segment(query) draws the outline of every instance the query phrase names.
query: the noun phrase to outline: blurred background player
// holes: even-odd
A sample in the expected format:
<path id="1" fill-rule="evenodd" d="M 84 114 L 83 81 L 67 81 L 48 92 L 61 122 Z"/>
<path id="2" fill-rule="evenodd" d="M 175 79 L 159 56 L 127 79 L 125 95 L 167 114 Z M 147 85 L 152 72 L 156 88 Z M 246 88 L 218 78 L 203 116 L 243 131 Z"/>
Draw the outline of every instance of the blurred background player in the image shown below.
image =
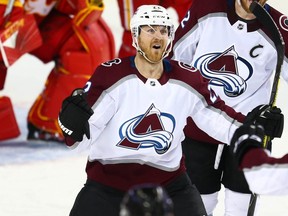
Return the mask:
<path id="1" fill-rule="evenodd" d="M 30 109 L 28 115 L 28 139 L 63 141 L 62 134 L 57 123 L 58 112 L 61 106 L 62 100 L 76 87 L 85 84 L 99 63 L 115 57 L 115 47 L 113 35 L 109 28 L 101 17 L 104 7 L 102 0 L 76 0 L 66 1 L 68 0 L 43 1 L 27 0 L 20 8 L 21 16 L 14 18 L 14 14 L 18 15 L 17 1 L 15 1 L 9 21 L 18 20 L 32 14 L 35 18 L 38 29 L 33 31 L 32 33 L 39 31 L 41 36 L 33 50 L 29 49 L 29 53 L 37 57 L 45 63 L 53 61 L 55 65 L 48 77 L 44 88 Z M 8 60 L 12 57 L 7 47 L 4 53 Z M 12 64 L 0 67 L 4 71 Z M 2 72 L 1 80 L 4 84 L 5 77 Z M 2 8 L 6 8 L 5 4 Z"/>
<path id="2" fill-rule="evenodd" d="M 248 10 L 252 0 L 205 0 L 205 5 L 202 0 L 194 0 L 192 5 L 176 31 L 172 58 L 181 61 L 198 68 L 203 77 L 207 78 L 210 89 L 230 106 L 237 111 L 247 114 L 252 108 L 258 105 L 268 103 L 271 91 L 277 59 L 277 55 L 274 44 L 271 40 L 271 35 L 268 29 L 260 23 L 258 19 Z M 218 201 L 218 192 L 223 184 L 225 188 L 225 216 L 241 216 L 246 215 L 250 205 L 250 200 L 255 201 L 242 172 L 238 170 L 233 156 L 229 150 L 229 146 L 218 143 L 205 133 L 200 131 L 197 137 L 193 134 L 200 129 L 189 118 L 185 131 L 186 138 L 183 143 L 183 150 L 185 154 L 187 171 L 192 181 L 197 187 L 200 192 L 208 214 L 212 215 Z M 288 66 L 287 62 L 288 50 L 288 28 L 287 17 L 266 3 L 266 0 L 260 0 L 259 2 L 273 18 L 281 32 L 286 44 L 284 62 L 281 75 L 288 83 Z M 221 149 L 223 153 L 221 158 Z"/>
<path id="3" fill-rule="evenodd" d="M 155 4 L 160 5 L 166 8 L 170 7 L 174 8 L 178 16 L 178 20 L 182 20 L 186 14 L 187 10 L 191 5 L 193 1 L 194 0 L 127 0 L 117 0 L 118 2 L 119 10 L 121 19 L 121 23 L 123 30 L 122 39 L 122 43 L 119 50 L 118 55 L 118 57 L 122 58 L 123 57 L 132 56 L 136 54 L 136 50 L 132 46 L 132 42 L 131 33 L 129 25 L 130 25 L 130 20 L 136 9 L 137 8 L 141 5 L 145 4 L 146 5 L 152 4 L 157 5 Z"/>
<path id="4" fill-rule="evenodd" d="M 165 189 L 161 186 L 147 184 L 149 185 L 140 185 L 133 187 L 125 194 L 120 206 L 120 216 L 174 216 L 173 203 L 171 199 L 168 195 Z"/>
<path id="5" fill-rule="evenodd" d="M 55 61 L 55 67 L 51 72 L 45 85 L 45 89 L 41 93 L 29 111 L 28 120 L 28 131 L 29 129 L 28 139 L 43 139 L 62 140 L 61 133 L 57 123 L 58 114 L 62 101 L 76 86 L 83 85 L 94 71 L 98 64 L 109 59 L 114 58 L 115 54 L 115 48 L 113 35 L 109 28 L 101 17 L 104 7 L 102 0 L 74 0 L 70 1 L 64 0 L 58 0 L 52 10 L 46 17 L 35 15 L 38 19 L 39 27 L 43 40 L 43 45 L 31 53 L 39 58 L 44 62 Z M 25 7 L 28 11 L 35 3 L 35 1 L 30 1 Z"/>

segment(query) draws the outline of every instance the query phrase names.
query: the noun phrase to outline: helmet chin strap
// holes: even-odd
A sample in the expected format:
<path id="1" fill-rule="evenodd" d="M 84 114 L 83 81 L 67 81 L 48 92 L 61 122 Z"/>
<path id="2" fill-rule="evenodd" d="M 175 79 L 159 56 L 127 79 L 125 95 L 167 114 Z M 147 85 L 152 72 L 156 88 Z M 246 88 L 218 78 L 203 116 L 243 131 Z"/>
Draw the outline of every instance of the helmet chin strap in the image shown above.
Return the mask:
<path id="1" fill-rule="evenodd" d="M 140 47 L 138 50 L 138 51 L 147 61 L 153 64 L 156 64 L 162 61 L 163 58 L 162 58 L 158 61 L 154 61 L 150 60 L 146 55 L 145 52 L 142 51 Z"/>
<path id="2" fill-rule="evenodd" d="M 162 55 L 162 58 L 158 61 L 153 61 L 149 59 L 144 51 L 139 47 L 137 50 L 147 61 L 153 64 L 156 64 L 162 61 L 164 57 L 164 55 L 166 51 L 167 47 L 166 48 Z"/>

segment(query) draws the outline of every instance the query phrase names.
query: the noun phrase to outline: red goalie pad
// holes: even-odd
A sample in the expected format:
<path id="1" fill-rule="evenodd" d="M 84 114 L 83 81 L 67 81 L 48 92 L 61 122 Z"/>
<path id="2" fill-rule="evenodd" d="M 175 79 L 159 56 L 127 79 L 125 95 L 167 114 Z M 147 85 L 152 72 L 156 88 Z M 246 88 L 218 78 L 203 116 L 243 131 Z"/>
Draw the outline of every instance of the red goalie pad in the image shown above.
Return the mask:
<path id="1" fill-rule="evenodd" d="M 35 20 L 33 15 L 26 15 L 18 20 L 14 22 L 6 28 L 0 32 L 0 47 L 2 58 L 4 62 L 6 67 L 10 66 L 18 59 L 24 54 L 30 52 L 38 47 L 42 44 L 42 40 Z"/>
<path id="2" fill-rule="evenodd" d="M 14 138 L 20 135 L 20 131 L 16 120 L 10 99 L 7 97 L 0 97 L 0 123 L 1 121 L 0 128 L 0 141 L 3 140 Z"/>

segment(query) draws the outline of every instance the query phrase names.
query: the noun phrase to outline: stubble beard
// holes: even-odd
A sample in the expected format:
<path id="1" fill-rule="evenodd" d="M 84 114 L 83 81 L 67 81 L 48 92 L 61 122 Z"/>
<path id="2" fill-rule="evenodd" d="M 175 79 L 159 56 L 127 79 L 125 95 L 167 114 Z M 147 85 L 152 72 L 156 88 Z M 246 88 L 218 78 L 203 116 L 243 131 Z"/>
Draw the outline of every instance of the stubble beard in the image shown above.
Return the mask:
<path id="1" fill-rule="evenodd" d="M 163 54 L 163 50 L 155 51 L 154 50 L 146 52 L 147 57 L 152 61 L 155 62 L 159 62 L 161 59 Z"/>
<path id="2" fill-rule="evenodd" d="M 142 48 L 142 50 L 145 54 L 147 58 L 153 62 L 159 62 L 162 58 L 164 50 L 162 48 L 158 50 L 157 49 L 151 48 L 142 47 L 141 50 Z"/>

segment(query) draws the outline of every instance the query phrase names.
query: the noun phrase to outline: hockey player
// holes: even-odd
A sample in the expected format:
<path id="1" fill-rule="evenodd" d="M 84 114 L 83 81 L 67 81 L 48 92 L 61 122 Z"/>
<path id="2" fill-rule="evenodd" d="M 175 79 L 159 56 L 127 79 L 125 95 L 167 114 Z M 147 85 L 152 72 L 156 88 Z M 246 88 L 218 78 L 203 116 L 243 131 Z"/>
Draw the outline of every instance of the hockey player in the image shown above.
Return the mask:
<path id="1" fill-rule="evenodd" d="M 138 185 L 128 190 L 123 199 L 120 206 L 120 216 L 148 216 L 146 215 L 155 216 L 174 216 L 173 209 L 173 203 L 171 199 L 168 195 L 164 188 L 158 185 L 153 185 L 147 184 L 149 185 Z"/>
<path id="2" fill-rule="evenodd" d="M 22 8 L 24 11 L 25 16 L 30 15 L 34 15 L 42 40 L 42 44 L 36 48 L 28 52 L 46 63 L 53 61 L 55 66 L 50 73 L 45 84 L 45 87 L 36 100 L 30 109 L 28 115 L 28 139 L 33 140 L 51 140 L 63 142 L 63 137 L 57 122 L 58 113 L 63 99 L 68 96 L 70 92 L 78 86 L 84 85 L 97 66 L 102 62 L 115 57 L 115 48 L 113 35 L 109 28 L 101 17 L 104 7 L 102 0 L 75 0 L 69 1 L 65 0 L 45 1 L 36 1 L 26 0 Z M 6 52 L 9 59 L 10 52 Z M 32 40 L 31 45 L 36 41 Z M 14 8 L 11 12 L 16 12 Z"/>
<path id="3" fill-rule="evenodd" d="M 174 36 L 174 26 L 165 8 L 155 5 L 140 6 L 131 20 L 130 26 L 132 31 L 133 43 L 137 51 L 136 56 L 111 60 L 101 64 L 89 80 L 83 90 L 75 90 L 72 95 L 64 100 L 59 115 L 59 124 L 63 132 L 67 146 L 78 149 L 89 149 L 88 161 L 86 166 L 87 182 L 79 193 L 69 216 L 79 215 L 94 216 L 102 215 L 118 216 L 120 203 L 126 191 L 136 185 L 149 183 L 163 186 L 173 201 L 175 216 L 202 216 L 206 214 L 203 204 L 197 189 L 191 182 L 186 174 L 181 146 L 184 135 L 183 129 L 188 116 L 192 117 L 199 127 L 207 133 L 224 143 L 229 143 L 234 132 L 244 119 L 243 115 L 236 112 L 208 90 L 207 83 L 195 68 L 176 61 L 164 59 L 169 53 Z M 274 132 L 266 126 L 274 128 L 279 124 L 278 120 L 273 120 L 274 113 L 268 107 L 253 110 L 253 119 L 263 123 L 267 135 L 274 136 Z"/>
<path id="4" fill-rule="evenodd" d="M 160 5 L 166 8 L 173 7 L 177 13 L 179 20 L 183 20 L 182 19 L 185 15 L 187 10 L 190 6 L 194 0 L 141 0 L 118 0 L 119 12 L 120 12 L 121 24 L 123 29 L 122 38 L 122 43 L 119 50 L 118 55 L 119 58 L 135 55 L 137 53 L 132 45 L 131 33 L 129 23 L 130 25 L 130 20 L 135 10 L 141 5 L 154 4 Z"/>
<path id="5" fill-rule="evenodd" d="M 288 161 L 288 153 L 280 158 L 275 158 L 270 156 L 270 152 L 263 148 L 264 133 L 263 126 L 256 124 L 245 124 L 238 129 L 237 129 L 232 139 L 231 144 L 231 151 L 235 156 L 240 169 L 244 170 L 244 175 L 248 183 L 250 190 L 258 194 L 273 195 L 288 195 L 288 181 L 287 183 L 288 173 L 287 167 Z"/>
<path id="6" fill-rule="evenodd" d="M 260 104 L 268 103 L 272 85 L 277 58 L 275 47 L 270 38 L 271 34 L 256 18 L 249 10 L 252 0 L 206 0 L 204 5 L 202 0 L 194 0 L 192 5 L 176 31 L 172 57 L 174 59 L 182 61 L 199 69 L 203 77 L 207 78 L 211 89 L 228 105 L 245 114 L 254 107 Z M 225 215 L 238 216 L 247 215 L 248 207 L 251 193 L 242 172 L 238 172 L 232 156 L 227 150 L 228 146 L 224 147 L 221 162 L 219 162 L 223 146 L 213 140 L 213 136 L 205 134 L 195 136 L 195 130 L 200 131 L 190 117 L 185 130 L 186 138 L 183 143 L 183 149 L 186 156 L 186 164 L 188 173 L 193 183 L 195 183 L 202 196 L 208 214 L 212 214 L 217 204 L 218 191 L 221 187 L 221 181 L 225 188 Z M 288 82 L 288 66 L 287 62 L 288 50 L 288 32 L 287 17 L 268 5 L 265 0 L 260 0 L 259 2 L 270 13 L 281 32 L 286 44 L 282 77 Z"/>

